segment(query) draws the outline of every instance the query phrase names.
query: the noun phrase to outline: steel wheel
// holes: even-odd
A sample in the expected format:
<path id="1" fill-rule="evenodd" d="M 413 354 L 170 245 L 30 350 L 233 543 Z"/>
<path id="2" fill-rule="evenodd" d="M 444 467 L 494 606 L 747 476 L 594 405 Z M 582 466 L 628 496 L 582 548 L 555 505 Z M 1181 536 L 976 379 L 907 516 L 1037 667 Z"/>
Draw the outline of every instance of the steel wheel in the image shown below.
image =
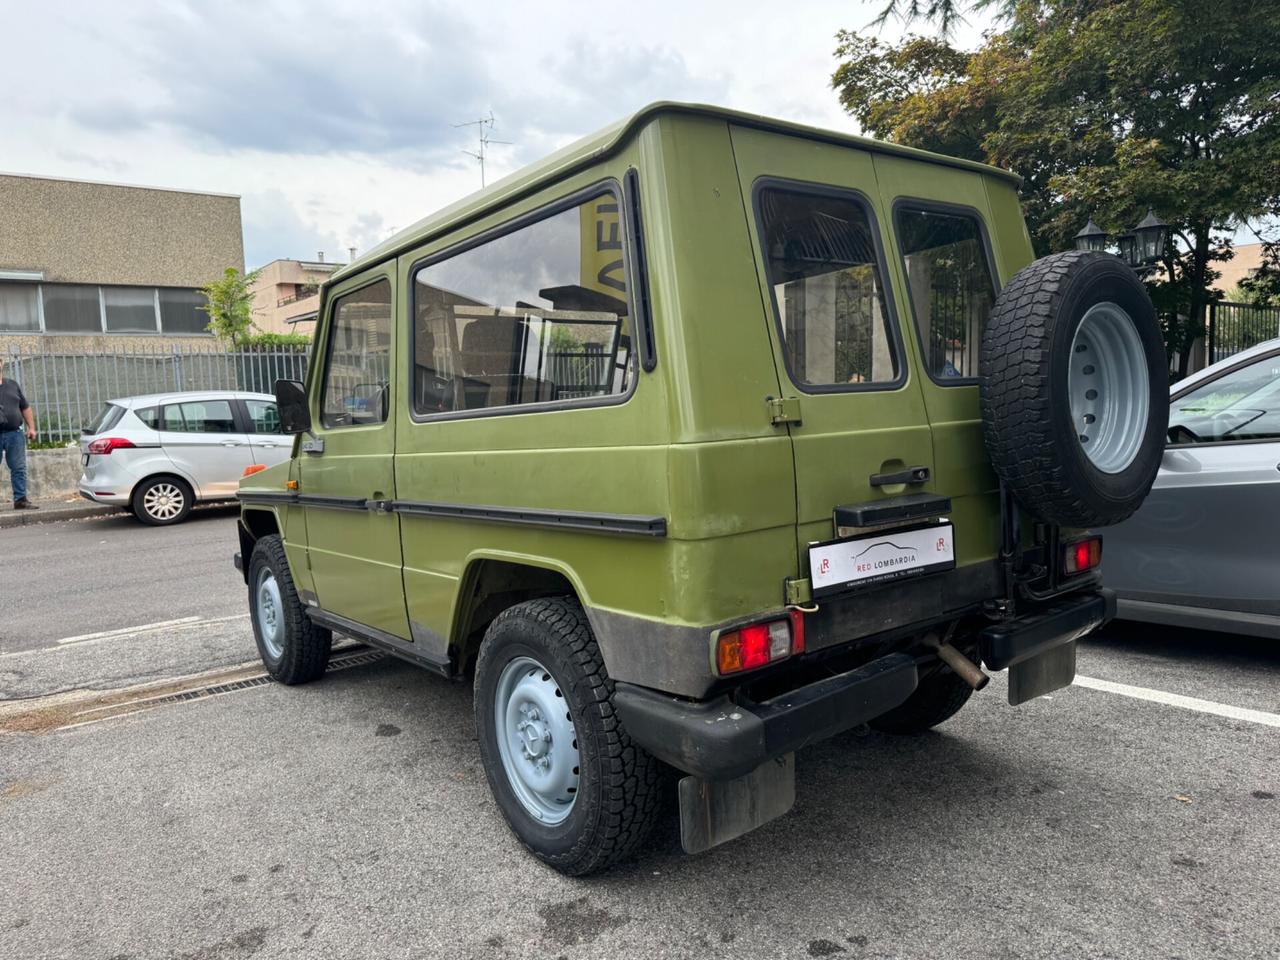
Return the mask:
<path id="1" fill-rule="evenodd" d="M 1139 453 L 1148 424 L 1150 387 L 1145 349 L 1132 317 L 1114 302 L 1097 303 L 1085 313 L 1073 337 L 1068 376 L 1070 408 L 1078 439 L 1087 458 L 1100 472 L 1118 474 L 1130 466 Z"/>
<path id="2" fill-rule="evenodd" d="M 256 618 L 262 643 L 271 658 L 278 661 L 283 655 L 284 631 L 284 613 L 280 589 L 274 574 L 269 567 L 264 567 L 259 573 L 255 586 L 257 595 Z"/>
<path id="3" fill-rule="evenodd" d="M 149 486 L 143 497 L 143 508 L 150 517 L 159 522 L 171 521 L 181 514 L 186 504 L 186 495 L 177 485 L 166 481 L 162 481 Z"/>
<path id="4" fill-rule="evenodd" d="M 524 809 L 543 824 L 562 823 L 572 811 L 578 789 L 580 756 L 574 726 L 565 700 L 556 680 L 539 662 L 527 657 L 518 657 L 507 664 L 499 677 L 493 702 L 497 746 L 508 782 Z"/>

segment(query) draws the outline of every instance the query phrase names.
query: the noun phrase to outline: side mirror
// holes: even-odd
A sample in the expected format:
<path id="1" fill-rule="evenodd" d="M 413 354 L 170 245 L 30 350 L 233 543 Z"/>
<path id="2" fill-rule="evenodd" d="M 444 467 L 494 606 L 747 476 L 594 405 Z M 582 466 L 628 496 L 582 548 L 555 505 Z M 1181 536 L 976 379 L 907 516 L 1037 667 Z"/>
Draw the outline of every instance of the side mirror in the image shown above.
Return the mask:
<path id="1" fill-rule="evenodd" d="M 294 380 L 280 379 L 275 383 L 275 397 L 283 433 L 290 435 L 310 433 L 312 428 L 306 392 L 303 383 Z"/>

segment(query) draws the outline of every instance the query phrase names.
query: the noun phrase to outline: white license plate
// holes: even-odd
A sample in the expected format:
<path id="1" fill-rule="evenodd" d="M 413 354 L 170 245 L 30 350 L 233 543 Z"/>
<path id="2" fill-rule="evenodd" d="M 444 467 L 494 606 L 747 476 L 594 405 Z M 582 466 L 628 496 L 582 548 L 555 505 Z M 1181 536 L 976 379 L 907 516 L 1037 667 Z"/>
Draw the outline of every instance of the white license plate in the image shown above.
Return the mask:
<path id="1" fill-rule="evenodd" d="M 81 461 L 82 459 L 82 465 L 87 467 L 89 460 L 89 454 L 82 454 Z"/>
<path id="2" fill-rule="evenodd" d="M 955 559 L 952 523 L 945 523 L 905 529 L 887 530 L 854 538 L 814 545 L 809 548 L 810 577 L 813 594 L 817 596 L 842 590 L 955 568 Z"/>

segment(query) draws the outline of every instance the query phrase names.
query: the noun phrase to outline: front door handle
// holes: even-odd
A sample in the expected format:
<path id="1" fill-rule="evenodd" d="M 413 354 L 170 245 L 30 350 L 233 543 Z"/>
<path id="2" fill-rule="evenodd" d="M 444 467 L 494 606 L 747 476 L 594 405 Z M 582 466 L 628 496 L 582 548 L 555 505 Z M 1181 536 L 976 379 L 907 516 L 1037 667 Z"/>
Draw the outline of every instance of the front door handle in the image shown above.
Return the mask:
<path id="1" fill-rule="evenodd" d="M 235 447 L 240 445 L 239 441 L 229 440 L 225 440 L 221 442 L 223 446 L 228 447 Z"/>
<path id="2" fill-rule="evenodd" d="M 892 473 L 879 473 L 871 475 L 869 482 L 872 487 L 877 487 L 898 484 L 906 484 L 910 485 L 927 483 L 931 474 L 928 466 L 920 465 L 908 467 Z"/>

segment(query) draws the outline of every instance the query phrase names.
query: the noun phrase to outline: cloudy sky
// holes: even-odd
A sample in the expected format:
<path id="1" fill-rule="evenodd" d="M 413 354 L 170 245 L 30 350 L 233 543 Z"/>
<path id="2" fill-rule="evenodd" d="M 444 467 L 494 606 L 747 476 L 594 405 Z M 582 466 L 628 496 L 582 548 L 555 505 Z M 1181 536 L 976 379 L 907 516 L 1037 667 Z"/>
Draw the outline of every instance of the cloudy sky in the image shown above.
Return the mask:
<path id="1" fill-rule="evenodd" d="M 744 0 L 650 0 L 642 5 L 492 2 L 231 0 L 161 3 L 0 0 L 4 37 L 0 79 L 0 170 L 240 194 L 248 268 L 282 257 L 345 259 L 350 245 L 362 250 L 479 186 L 478 164 L 462 151 L 475 149 L 476 128 L 452 125 L 494 113 L 493 137 L 513 142 L 490 148 L 490 181 L 657 99 L 704 101 L 844 130 L 856 129 L 829 89 L 835 31 L 868 27 L 881 1 L 751 3 Z M 979 23 L 962 29 L 959 41 L 976 44 Z M 882 35 L 896 39 L 902 28 L 890 27 Z"/>

